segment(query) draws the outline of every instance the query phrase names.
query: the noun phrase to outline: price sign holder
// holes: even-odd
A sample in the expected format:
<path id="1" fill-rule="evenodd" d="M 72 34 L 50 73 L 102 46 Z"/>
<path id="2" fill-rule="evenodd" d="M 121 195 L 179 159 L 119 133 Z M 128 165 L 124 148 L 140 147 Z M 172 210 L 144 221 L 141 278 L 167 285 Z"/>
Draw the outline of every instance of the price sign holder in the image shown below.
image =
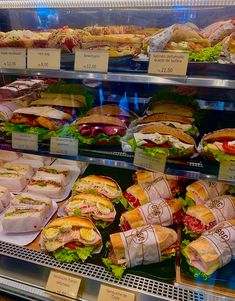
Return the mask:
<path id="1" fill-rule="evenodd" d="M 102 301 L 106 300 L 111 301 L 134 301 L 135 299 L 135 294 L 131 292 L 127 291 L 123 289 L 117 288 L 112 287 L 112 286 L 101 284 L 99 293 L 97 301 Z"/>
<path id="2" fill-rule="evenodd" d="M 51 271 L 46 285 L 46 290 L 71 298 L 77 298 L 81 282 L 81 278 L 64 273 L 55 271 Z"/>
<path id="3" fill-rule="evenodd" d="M 72 138 L 58 137 L 51 137 L 50 142 L 50 153 L 52 154 L 56 154 L 72 156 L 77 156 L 78 154 L 78 140 Z"/>
<path id="4" fill-rule="evenodd" d="M 108 68 L 109 56 L 108 51 L 99 50 L 95 51 L 96 50 L 90 50 L 78 49 L 75 51 L 75 55 L 74 70 L 79 71 L 99 72 L 106 73 L 108 72 Z"/>
<path id="5" fill-rule="evenodd" d="M 166 161 L 166 155 L 161 154 L 157 154 L 153 157 L 154 156 L 149 156 L 145 154 L 143 150 L 139 148 L 136 148 L 135 153 L 134 160 L 133 164 L 136 166 L 147 169 L 152 171 L 156 171 L 164 173 L 165 169 Z"/>
<path id="6" fill-rule="evenodd" d="M 58 70 L 60 69 L 61 51 L 60 49 L 46 48 L 31 48 L 33 49 L 28 49 L 27 54 L 27 68 L 30 69 L 37 69 L 54 70 Z"/>
<path id="7" fill-rule="evenodd" d="M 12 135 L 12 148 L 24 150 L 38 151 L 38 135 L 36 134 L 23 133 L 17 132 L 13 132 Z"/>
<path id="8" fill-rule="evenodd" d="M 0 48 L 0 68 L 11 69 L 25 69 L 26 67 L 26 49 L 20 48 Z"/>
<path id="9" fill-rule="evenodd" d="M 235 184 L 235 161 L 223 161 L 220 165 L 218 177 L 219 180 L 228 181 L 234 181 Z"/>
<path id="10" fill-rule="evenodd" d="M 148 73 L 151 74 L 163 75 L 182 76 L 186 76 L 188 64 L 188 58 L 189 54 L 180 52 L 179 53 L 175 52 L 152 52 L 151 54 L 150 52 L 150 57 L 148 69 Z"/>

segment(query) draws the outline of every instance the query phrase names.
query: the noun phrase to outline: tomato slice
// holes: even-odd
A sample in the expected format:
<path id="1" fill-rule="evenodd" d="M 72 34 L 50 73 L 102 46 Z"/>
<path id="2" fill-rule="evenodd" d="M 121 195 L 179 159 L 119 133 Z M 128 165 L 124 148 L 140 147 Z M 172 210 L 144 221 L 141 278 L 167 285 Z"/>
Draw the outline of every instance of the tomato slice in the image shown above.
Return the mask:
<path id="1" fill-rule="evenodd" d="M 230 145 L 229 146 L 228 141 L 224 141 L 222 146 L 224 150 L 224 152 L 232 155 L 235 155 L 235 145 Z"/>
<path id="2" fill-rule="evenodd" d="M 144 146 L 149 147 L 156 147 L 157 145 L 153 142 L 149 141 L 145 143 Z"/>
<path id="3" fill-rule="evenodd" d="M 167 142 L 165 143 L 164 143 L 158 146 L 160 147 L 167 148 L 171 148 L 171 145 Z"/>
<path id="4" fill-rule="evenodd" d="M 83 247 L 85 246 L 81 243 L 78 243 L 70 242 L 66 244 L 65 243 L 65 247 L 67 247 L 71 249 L 74 249 Z"/>

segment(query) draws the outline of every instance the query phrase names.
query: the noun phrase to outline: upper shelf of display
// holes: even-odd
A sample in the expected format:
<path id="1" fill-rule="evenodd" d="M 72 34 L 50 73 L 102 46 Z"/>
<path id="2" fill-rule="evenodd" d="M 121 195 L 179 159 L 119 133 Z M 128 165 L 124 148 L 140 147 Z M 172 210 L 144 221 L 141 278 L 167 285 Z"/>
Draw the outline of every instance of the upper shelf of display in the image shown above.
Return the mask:
<path id="1" fill-rule="evenodd" d="M 192 1 L 184 0 L 114 0 L 52 0 L 5 0 L 0 2 L 0 9 L 26 8 L 36 8 L 40 7 L 55 8 L 70 8 L 74 7 L 83 8 L 139 8 L 162 7 L 180 6 L 185 7 L 192 6 L 196 7 L 207 6 L 213 7 L 218 6 L 235 6 L 235 0 L 190 0 Z"/>

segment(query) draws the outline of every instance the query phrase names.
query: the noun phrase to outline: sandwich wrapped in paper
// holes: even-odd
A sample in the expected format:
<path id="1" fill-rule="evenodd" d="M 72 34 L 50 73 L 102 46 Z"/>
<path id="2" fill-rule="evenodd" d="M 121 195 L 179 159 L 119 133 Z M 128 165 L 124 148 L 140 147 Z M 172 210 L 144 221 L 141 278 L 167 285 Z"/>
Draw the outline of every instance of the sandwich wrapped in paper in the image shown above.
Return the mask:
<path id="1" fill-rule="evenodd" d="M 1 123 L 1 122 L 6 121 L 11 119 L 14 111 L 22 107 L 23 106 L 14 101 L 4 101 L 0 103 L 0 125 Z"/>
<path id="2" fill-rule="evenodd" d="M 107 267 L 115 271 L 115 267 L 122 266 L 123 270 L 120 271 L 119 275 L 114 275 L 118 278 L 120 278 L 126 267 L 133 267 L 141 265 L 145 265 L 155 263 L 157 263 L 170 258 L 175 255 L 177 242 L 177 236 L 176 232 L 172 229 L 160 226 L 161 225 L 146 225 L 148 226 L 141 227 L 124 232 L 116 233 L 110 235 L 110 251 L 108 257 L 103 260 Z"/>
<path id="3" fill-rule="evenodd" d="M 126 212 L 122 213 L 120 220 L 120 227 L 122 231 L 125 231 L 139 227 L 145 226 L 146 225 L 150 225 L 159 224 L 163 226 L 169 226 L 173 224 L 177 224 L 181 223 L 183 217 L 182 204 L 179 199 L 166 199 L 166 200 L 159 198 L 155 198 L 153 201 Z"/>
<path id="4" fill-rule="evenodd" d="M 185 227 L 185 232 L 189 233 L 200 234 L 210 229 L 220 222 L 231 219 L 235 219 L 235 197 L 228 195 L 224 195 L 209 200 L 203 205 L 195 205 L 188 208 L 184 217 L 183 216 L 183 220 Z"/>
<path id="5" fill-rule="evenodd" d="M 225 128 L 227 129 L 223 129 L 212 132 L 205 135 L 202 139 L 199 145 L 199 150 L 202 156 L 208 159 L 212 160 L 216 160 L 220 162 L 224 161 L 225 160 L 235 160 L 235 128 Z"/>
<path id="6" fill-rule="evenodd" d="M 190 266 L 190 270 L 195 277 L 201 276 L 206 279 L 213 273 L 218 269 L 224 266 L 230 262 L 235 255 L 235 219 L 230 220 L 222 222 L 214 227 L 210 230 L 204 233 L 197 239 L 188 244 L 182 251 L 182 253 L 185 257 L 187 261 Z"/>
<path id="7" fill-rule="evenodd" d="M 6 187 L 0 186 L 0 212 L 4 210 L 9 204 L 10 202 L 11 196 L 9 191 Z"/>
<path id="8" fill-rule="evenodd" d="M 137 170 L 135 173 L 134 177 L 134 181 L 138 184 L 153 182 L 161 177 L 167 180 L 168 181 L 170 186 L 171 186 L 171 190 L 173 195 L 178 191 L 178 180 L 181 179 L 177 176 L 172 175 L 164 174 L 160 172 L 153 172 L 145 170 Z M 175 192 L 173 191 L 175 190 Z M 175 189 L 174 188 L 175 186 Z"/>
<path id="9" fill-rule="evenodd" d="M 224 40 L 222 44 L 222 48 L 225 56 L 228 62 L 235 64 L 235 30 L 231 35 L 224 39 Z"/>
<path id="10" fill-rule="evenodd" d="M 57 261 L 70 263 L 71 262 L 80 260 L 84 261 L 94 253 L 99 253 L 102 248 L 102 238 L 99 232 L 93 223 L 88 219 L 80 217 L 74 216 L 69 217 L 58 218 L 49 223 L 42 231 L 40 239 L 40 243 L 41 249 L 48 252 L 52 252 Z"/>
<path id="11" fill-rule="evenodd" d="M 36 173 L 36 176 L 46 179 L 50 179 L 59 182 L 61 182 L 64 187 L 67 183 L 68 184 L 71 179 L 71 170 L 68 168 L 64 166 L 63 167 L 54 165 L 52 166 L 46 166 L 40 167 Z"/>
<path id="12" fill-rule="evenodd" d="M 18 164 L 10 162 L 3 164 L 3 168 L 10 171 L 14 171 L 26 177 L 26 179 L 30 179 L 33 176 L 34 172 L 32 166 L 28 164 Z"/>
<path id="13" fill-rule="evenodd" d="M 80 193 L 73 196 L 66 204 L 64 208 L 65 213 L 70 216 L 77 216 L 86 217 L 92 220 L 97 227 L 101 228 L 105 228 L 113 222 L 115 218 L 116 212 L 113 204 L 110 199 L 96 193 Z"/>
<path id="14" fill-rule="evenodd" d="M 88 32 L 92 35 L 96 35 L 100 36 L 101 35 L 120 34 L 130 34 L 141 29 L 141 28 L 135 25 L 113 25 L 103 26 L 96 25 L 92 26 L 89 26 L 82 29 L 87 32 Z"/>
<path id="15" fill-rule="evenodd" d="M 11 207 L 5 212 L 3 217 L 2 219 L 2 223 L 3 231 L 9 233 L 31 232 L 41 230 L 42 227 L 45 220 L 45 206 L 41 205 L 37 205 L 33 206 L 31 205 L 29 206 L 17 206 Z"/>
<path id="16" fill-rule="evenodd" d="M 7 188 L 11 191 L 14 192 L 18 192 L 22 191 L 25 187 L 27 183 L 26 178 L 25 176 L 17 172 L 8 170 L 6 169 L 0 169 L 0 181 L 1 185 Z"/>
<path id="17" fill-rule="evenodd" d="M 34 178 L 33 176 L 32 178 L 27 186 L 28 192 L 32 193 L 45 195 L 49 197 L 56 198 L 60 197 L 63 192 L 63 178 L 60 177 L 60 175 L 50 175 L 49 173 L 47 177 L 35 174 Z"/>
<path id="18" fill-rule="evenodd" d="M 8 162 L 16 160 L 20 157 L 19 153 L 11 151 L 4 150 L 0 150 L 0 160 L 2 160 L 4 162 Z"/>
<path id="19" fill-rule="evenodd" d="M 218 182 L 212 182 L 203 180 L 199 180 L 187 186 L 186 189 L 185 205 L 187 206 L 203 204 L 208 200 L 222 195 L 229 189 L 229 185 L 227 184 L 222 183 Z"/>

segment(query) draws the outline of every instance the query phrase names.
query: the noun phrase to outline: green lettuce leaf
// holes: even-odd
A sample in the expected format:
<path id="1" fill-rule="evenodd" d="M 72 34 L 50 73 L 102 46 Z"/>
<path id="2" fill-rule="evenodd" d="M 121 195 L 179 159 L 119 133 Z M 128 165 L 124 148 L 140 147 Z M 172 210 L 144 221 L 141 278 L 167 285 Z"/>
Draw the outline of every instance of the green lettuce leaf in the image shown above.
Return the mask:
<path id="1" fill-rule="evenodd" d="M 192 127 L 188 130 L 186 132 L 187 134 L 194 137 L 197 136 L 198 132 L 197 126 L 196 128 L 193 124 Z"/>
<path id="2" fill-rule="evenodd" d="M 173 252 L 172 253 L 166 254 L 161 254 L 161 261 L 169 260 L 170 258 L 175 257 L 175 254 L 177 253 Z"/>
<path id="3" fill-rule="evenodd" d="M 112 272 L 113 276 L 117 279 L 121 279 L 121 276 L 122 278 L 124 272 L 126 269 L 126 267 L 125 266 L 112 264 L 111 260 L 107 258 L 102 258 L 102 261 L 107 268 Z"/>
<path id="4" fill-rule="evenodd" d="M 234 155 L 230 155 L 223 152 L 219 150 L 215 150 L 207 146 L 209 145 L 205 142 L 203 144 L 203 148 L 205 152 L 209 152 L 213 154 L 215 159 L 220 162 L 222 162 L 226 160 L 228 161 L 235 160 L 235 156 Z"/>
<path id="5" fill-rule="evenodd" d="M 129 206 L 129 204 L 127 200 L 123 195 L 122 197 L 118 198 L 112 200 L 112 202 L 116 204 L 121 203 L 126 210 Z"/>
<path id="6" fill-rule="evenodd" d="M 174 101 L 182 105 L 190 105 L 195 104 L 193 105 L 198 105 L 195 101 L 195 100 L 194 96 L 190 96 L 182 95 L 169 89 L 170 88 L 162 88 L 153 96 L 152 96 L 150 102 L 159 101 L 165 100 Z"/>
<path id="7" fill-rule="evenodd" d="M 181 250 L 183 250 L 189 243 L 190 245 L 190 240 L 184 239 L 181 243 Z"/>
<path id="8" fill-rule="evenodd" d="M 96 220 L 98 221 L 94 221 L 94 223 L 96 226 L 96 227 L 104 229 L 108 227 L 110 224 L 111 223 L 103 221 L 99 220 Z"/>
<path id="9" fill-rule="evenodd" d="M 184 199 L 183 200 L 182 204 L 182 208 L 186 213 L 187 208 L 191 206 L 195 205 L 195 201 L 186 195 Z"/>
<path id="10" fill-rule="evenodd" d="M 196 239 L 194 238 L 198 238 L 199 234 L 195 233 L 190 230 L 185 226 L 183 229 L 183 231 L 185 234 L 191 236 L 189 237 Z"/>
<path id="11" fill-rule="evenodd" d="M 171 148 L 153 147 L 148 147 L 140 146 L 142 147 L 139 147 L 143 149 L 145 154 L 147 155 L 154 156 L 157 154 L 163 154 L 167 156 L 174 155 L 186 155 L 190 152 L 186 149 L 178 149 L 173 147 Z"/>
<path id="12" fill-rule="evenodd" d="M 218 61 L 218 59 L 222 51 L 222 46 L 219 44 L 218 44 L 213 47 L 208 47 L 204 48 L 199 52 L 195 52 L 193 51 L 189 53 L 189 60 L 192 61 L 209 62 L 214 62 Z"/>
<path id="13" fill-rule="evenodd" d="M 64 263 L 69 263 L 80 260 L 84 262 L 87 258 L 92 256 L 94 249 L 94 247 L 90 246 L 86 246 L 88 247 L 72 249 L 66 247 L 55 251 L 54 250 L 53 255 L 57 261 Z"/>
<path id="14" fill-rule="evenodd" d="M 229 194 L 235 195 L 235 185 L 230 185 L 228 191 Z"/>

